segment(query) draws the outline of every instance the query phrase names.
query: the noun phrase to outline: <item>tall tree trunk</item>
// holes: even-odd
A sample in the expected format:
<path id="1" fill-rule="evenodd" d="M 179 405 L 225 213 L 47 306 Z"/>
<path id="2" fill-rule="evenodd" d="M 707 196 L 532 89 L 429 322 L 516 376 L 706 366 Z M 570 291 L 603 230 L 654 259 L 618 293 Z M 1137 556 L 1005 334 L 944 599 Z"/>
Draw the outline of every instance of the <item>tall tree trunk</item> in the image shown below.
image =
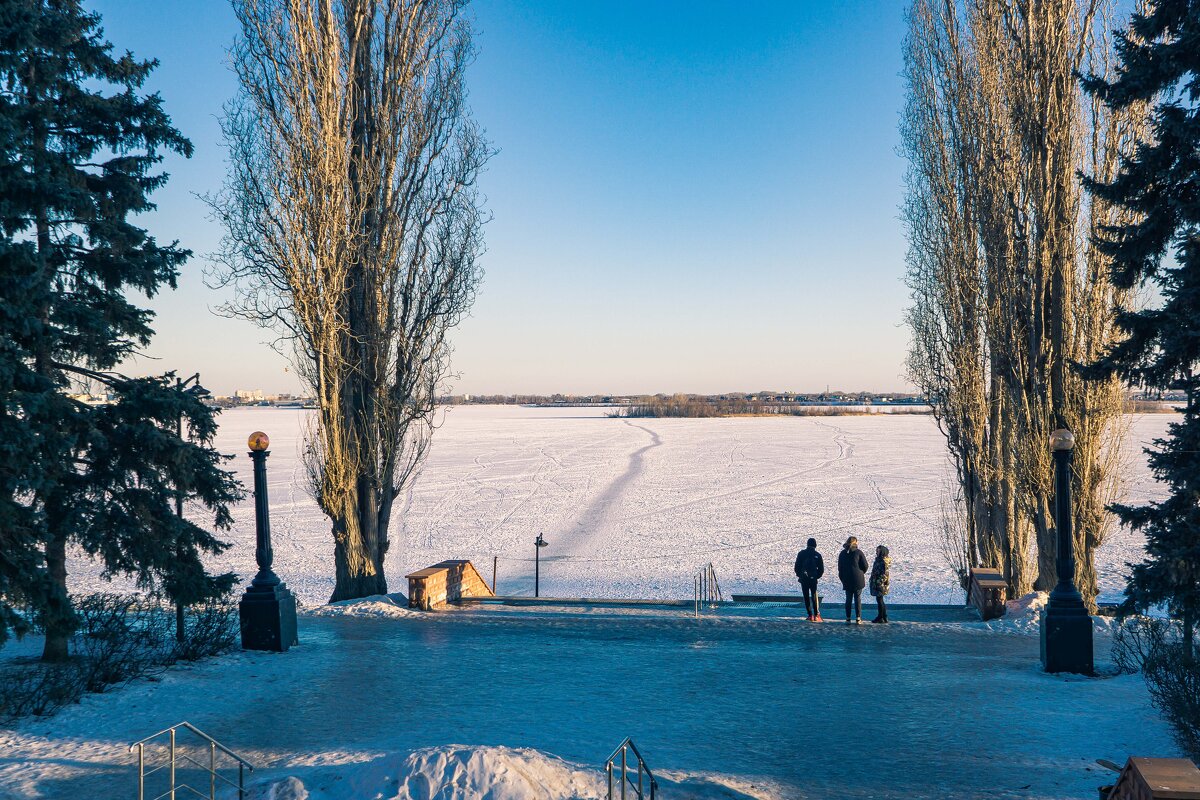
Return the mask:
<path id="1" fill-rule="evenodd" d="M 61 446 L 63 431 L 58 441 L 43 442 L 43 488 L 38 499 L 46 516 L 49 537 L 45 544 L 45 559 L 50 588 L 44 619 L 45 635 L 42 660 L 50 663 L 68 659 L 68 642 L 73 629 L 73 617 L 67 583 L 66 550 L 67 543 L 63 526 L 56 521 L 68 504 L 65 498 L 56 497 L 56 491 L 64 465 L 61 460 L 68 455 Z M 50 323 L 51 282 L 53 271 L 48 259 L 52 247 L 49 212 L 42 204 L 35 213 L 35 235 L 39 264 L 37 287 L 41 294 L 38 311 L 42 332 L 34 348 L 34 369 L 51 387 L 57 383 L 57 373 L 53 363 L 49 332 L 54 328 Z M 38 119 L 33 130 L 32 169 L 36 172 L 43 170 L 42 155 L 46 152 L 48 137 L 44 121 Z M 38 102 L 36 67 L 30 64 L 28 100 L 32 106 Z"/>
<path id="2" fill-rule="evenodd" d="M 43 622 L 45 629 L 45 636 L 42 660 L 48 662 L 61 662 L 68 658 L 68 640 L 74 628 L 70 599 L 67 591 L 66 542 L 65 537 L 54 535 L 46 544 L 46 566 L 52 589 Z M 50 530 L 53 534 L 56 528 L 51 525 Z"/>

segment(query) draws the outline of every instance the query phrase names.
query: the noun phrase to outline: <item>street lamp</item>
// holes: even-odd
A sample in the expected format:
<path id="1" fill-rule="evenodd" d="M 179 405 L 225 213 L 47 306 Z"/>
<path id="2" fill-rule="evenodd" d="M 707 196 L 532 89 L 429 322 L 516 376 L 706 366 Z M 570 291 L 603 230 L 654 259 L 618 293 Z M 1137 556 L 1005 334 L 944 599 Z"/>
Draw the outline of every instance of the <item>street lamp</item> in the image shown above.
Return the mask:
<path id="1" fill-rule="evenodd" d="M 267 491 L 266 460 L 269 455 L 269 436 L 257 430 L 248 438 L 249 454 L 253 462 L 256 527 L 256 561 L 259 571 L 246 590 L 239 604 L 239 616 L 243 649 L 284 652 L 291 646 L 298 644 L 295 599 L 286 586 L 272 570 L 273 558 L 269 524 L 269 504 Z"/>
<path id="2" fill-rule="evenodd" d="M 543 538 L 540 532 L 535 542 L 535 598 L 539 597 L 540 571 L 540 549 L 549 544 Z"/>
<path id="3" fill-rule="evenodd" d="M 203 400 L 212 395 L 199 382 L 199 372 L 186 379 L 175 378 L 175 386 L 176 390 Z M 176 600 L 176 637 L 178 642 L 183 642 L 185 637 L 185 606 L 181 600 Z M 184 495 L 182 491 L 177 490 L 175 494 L 175 506 L 176 516 L 182 520 L 183 514 Z M 177 419 L 177 427 L 176 432 L 179 439 L 183 439 L 183 416 L 182 409 Z"/>
<path id="4" fill-rule="evenodd" d="M 1041 619 L 1041 657 L 1046 672 L 1094 673 L 1093 646 L 1093 626 L 1082 597 L 1075 584 L 1076 569 L 1072 523 L 1071 480 L 1074 435 L 1068 429 L 1058 429 L 1051 434 L 1050 443 L 1055 463 L 1055 521 L 1057 537 L 1056 569 L 1058 582 L 1052 591 Z"/>

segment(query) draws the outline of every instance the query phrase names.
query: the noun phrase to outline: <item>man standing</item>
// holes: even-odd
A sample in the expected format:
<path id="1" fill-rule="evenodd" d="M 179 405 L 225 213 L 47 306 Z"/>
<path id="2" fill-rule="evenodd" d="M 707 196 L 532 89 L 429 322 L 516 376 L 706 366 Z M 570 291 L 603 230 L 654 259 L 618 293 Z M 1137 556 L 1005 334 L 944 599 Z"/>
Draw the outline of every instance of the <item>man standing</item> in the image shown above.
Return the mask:
<path id="1" fill-rule="evenodd" d="M 864 555 L 858 548 L 858 539 L 852 535 L 847 540 L 838 559 L 838 571 L 846 596 L 846 623 L 852 623 L 851 612 L 853 607 L 855 624 L 861 623 L 861 594 L 866 585 L 866 576 L 868 565 Z"/>
<path id="2" fill-rule="evenodd" d="M 815 538 L 809 538 L 805 549 L 800 551 L 796 558 L 794 570 L 801 585 L 809 621 L 821 622 L 817 587 L 817 583 L 824 571 L 824 565 L 822 556 L 816 549 L 816 542 Z"/>

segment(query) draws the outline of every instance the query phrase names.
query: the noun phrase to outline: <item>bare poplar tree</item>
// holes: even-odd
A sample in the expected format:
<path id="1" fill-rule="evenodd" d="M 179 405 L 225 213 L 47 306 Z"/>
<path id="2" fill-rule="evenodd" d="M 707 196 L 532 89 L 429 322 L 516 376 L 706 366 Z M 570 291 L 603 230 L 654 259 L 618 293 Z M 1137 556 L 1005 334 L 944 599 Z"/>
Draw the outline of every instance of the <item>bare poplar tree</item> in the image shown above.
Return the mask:
<path id="1" fill-rule="evenodd" d="M 1110 113 L 1090 103 L 1077 82 L 1079 71 L 1102 67 L 1109 55 L 1107 0 L 914 0 L 905 59 L 910 95 L 902 132 L 910 166 L 905 216 L 910 240 L 908 280 L 912 291 L 910 377 L 930 396 L 958 471 L 971 559 L 1002 569 L 1014 594 L 1054 585 L 1056 551 L 1048 433 L 1059 425 L 1072 428 L 1077 438 L 1074 478 L 1081 590 L 1090 603 L 1097 593 L 1093 556 L 1110 523 L 1105 509 L 1115 486 L 1122 395 L 1117 382 L 1083 382 L 1075 365 L 1089 362 L 1113 341 L 1113 285 L 1091 235 L 1112 211 L 1083 199 L 1078 173 L 1110 174 L 1143 118 L 1136 110 Z"/>
<path id="2" fill-rule="evenodd" d="M 429 448 L 437 392 L 448 371 L 448 333 L 470 308 L 478 282 L 484 215 L 475 182 L 491 152 L 467 108 L 463 73 L 473 57 L 472 28 L 464 13 L 465 0 L 233 0 L 242 35 L 231 53 L 241 92 L 228 108 L 223 127 L 231 152 L 231 170 L 225 191 L 211 203 L 226 230 L 217 279 L 238 291 L 230 311 L 278 331 L 319 405 L 305 453 L 315 497 L 332 522 L 336 576 L 331 602 L 387 592 L 384 567 L 394 500 L 412 477 Z"/>

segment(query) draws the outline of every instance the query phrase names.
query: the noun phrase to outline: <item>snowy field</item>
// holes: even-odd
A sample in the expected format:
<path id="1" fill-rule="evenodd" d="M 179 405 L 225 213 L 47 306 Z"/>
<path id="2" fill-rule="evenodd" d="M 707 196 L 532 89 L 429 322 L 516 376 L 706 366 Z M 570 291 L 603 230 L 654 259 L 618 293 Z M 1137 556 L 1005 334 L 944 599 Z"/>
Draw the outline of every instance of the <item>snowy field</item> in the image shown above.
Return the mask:
<path id="1" fill-rule="evenodd" d="M 684 612 L 609 609 L 465 610 L 423 615 L 375 601 L 301 616 L 299 646 L 285 655 L 241 653 L 191 666 L 103 695 L 92 695 L 49 720 L 27 720 L 12 731 L 0 731 L 0 798 L 122 800 L 135 796 L 136 772 L 128 744 L 185 718 L 251 759 L 254 800 L 601 800 L 603 760 L 625 736 L 631 736 L 661 780 L 663 800 L 810 800 L 932 798 L 1090 798 L 1110 777 L 1093 760 L 1178 755 L 1164 723 L 1151 709 L 1141 676 L 1083 679 L 1041 673 L 1031 618 L 994 623 L 955 621 L 896 622 L 889 626 L 806 623 L 795 607 L 725 609 L 698 619 Z M 1099 629 L 1097 660 L 1106 660 L 1107 638 Z"/>
<path id="2" fill-rule="evenodd" d="M 379 600 L 329 607 L 331 546 L 326 522 L 305 490 L 298 453 L 305 411 L 243 409 L 224 414 L 219 445 L 249 483 L 245 436 L 258 428 L 271 434 L 270 485 L 277 570 L 307 604 L 300 621 L 301 645 L 285 655 L 242 653 L 166 672 L 0 733 L 0 799 L 33 800 L 75 797 L 115 800 L 132 796 L 136 775 L 127 744 L 187 718 L 254 762 L 252 800 L 598 800 L 604 796 L 602 761 L 624 736 L 632 736 L 661 780 L 663 798 L 706 800 L 831 800 L 835 798 L 1086 798 L 1110 778 L 1093 760 L 1179 754 L 1138 676 L 1082 678 L 1045 675 L 1040 669 L 1034 610 L 989 624 L 967 621 L 962 612 L 894 610 L 892 626 L 805 623 L 796 606 L 735 607 L 696 619 L 684 611 L 590 607 L 465 609 L 425 615 Z M 500 556 L 499 591 L 531 593 L 533 538 L 544 534 L 543 592 L 563 596 L 689 597 L 694 569 L 711 559 L 726 591 L 792 592 L 794 550 L 811 534 L 831 556 L 848 533 L 892 549 L 894 598 L 901 601 L 958 602 L 962 598 L 936 551 L 934 528 L 951 473 L 931 418 L 907 416 L 679 420 L 607 419 L 603 410 L 458 407 L 447 413 L 427 465 L 398 511 L 388 577 L 393 590 L 404 590 L 403 574 L 446 558 L 471 558 L 489 578 L 492 556 Z M 1163 432 L 1170 416 L 1133 418 L 1125 497 L 1140 501 L 1156 490 L 1135 447 Z M 253 507 L 239 507 L 233 548 L 214 565 L 252 574 Z M 1138 557 L 1139 542 L 1120 531 L 1102 553 L 1105 594 L 1118 595 L 1123 562 Z M 72 566 L 76 589 L 98 586 L 95 568 L 78 558 Z M 1108 620 L 1097 619 L 1097 662 L 1108 661 Z M 6 646 L 3 657 L 37 654 L 36 640 Z M 826 616 L 836 619 L 838 592 L 828 583 Z"/>
<path id="3" fill-rule="evenodd" d="M 829 558 L 848 534 L 856 534 L 869 554 L 879 542 L 891 548 L 893 597 L 896 602 L 958 603 L 962 597 L 936 546 L 936 525 L 952 476 L 941 435 L 929 416 L 885 415 L 816 418 L 614 419 L 603 408 L 548 408 L 460 406 L 446 411 L 426 466 L 397 509 L 387 567 L 389 588 L 406 592 L 403 575 L 447 558 L 469 558 L 490 581 L 493 557 L 499 556 L 498 591 L 503 594 L 533 594 L 533 541 L 540 532 L 551 545 L 542 550 L 542 594 L 555 596 L 690 598 L 694 573 L 712 560 L 724 592 L 771 593 L 797 590 L 791 562 L 806 538 L 814 535 Z M 328 523 L 308 493 L 299 453 L 307 411 L 246 407 L 222 413 L 218 444 L 248 487 L 251 483 L 245 436 L 260 428 L 272 437 L 269 471 L 275 568 L 306 605 L 325 603 L 332 591 L 332 546 Z M 1172 414 L 1131 417 L 1125 482 L 1127 499 L 1143 500 L 1159 491 L 1146 468 L 1140 444 L 1163 434 Z M 1125 562 L 1140 559 L 1140 538 L 1118 529 L 1100 553 L 1103 598 L 1120 597 Z M 237 528 L 225 537 L 236 545 L 213 565 L 253 576 L 253 504 L 249 499 L 237 510 Z M 100 587 L 97 568 L 77 559 L 71 569 L 76 590 Z"/>

